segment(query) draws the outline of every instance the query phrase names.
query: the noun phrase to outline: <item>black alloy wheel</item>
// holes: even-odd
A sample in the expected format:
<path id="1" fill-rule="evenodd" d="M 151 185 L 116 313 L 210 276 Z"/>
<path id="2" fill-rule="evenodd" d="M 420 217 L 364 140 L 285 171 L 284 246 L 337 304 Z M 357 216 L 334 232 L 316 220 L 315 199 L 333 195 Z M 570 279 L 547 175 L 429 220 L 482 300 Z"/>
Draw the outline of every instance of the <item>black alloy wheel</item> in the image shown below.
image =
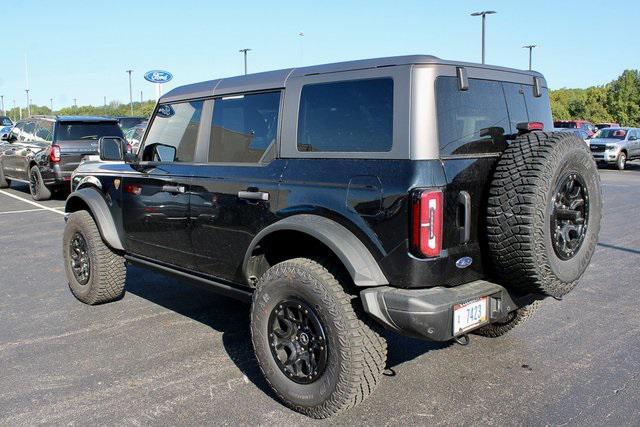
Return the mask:
<path id="1" fill-rule="evenodd" d="M 40 185 L 39 178 L 40 180 L 40 178 L 35 168 L 32 168 L 30 172 L 29 187 L 31 195 L 35 198 L 37 198 Z"/>
<path id="2" fill-rule="evenodd" d="M 318 315 L 314 309 L 303 301 L 296 299 L 288 299 L 280 302 L 272 309 L 268 322 L 268 330 L 271 352 L 280 370 L 293 381 L 300 384 L 310 384 L 317 380 L 323 373 L 327 364 L 328 354 L 327 342 L 324 329 Z"/>
<path id="3" fill-rule="evenodd" d="M 550 224 L 553 247 L 555 252 L 560 259 L 565 261 L 573 258 L 580 248 L 585 238 L 588 224 L 589 198 L 587 187 L 585 181 L 579 174 L 572 172 L 559 181 L 552 199 L 552 211 Z"/>
<path id="4" fill-rule="evenodd" d="M 89 282 L 90 276 L 90 269 L 91 265 L 87 243 L 84 237 L 80 232 L 76 232 L 71 240 L 69 249 L 70 259 L 70 265 L 74 276 L 78 283 L 84 286 Z"/>

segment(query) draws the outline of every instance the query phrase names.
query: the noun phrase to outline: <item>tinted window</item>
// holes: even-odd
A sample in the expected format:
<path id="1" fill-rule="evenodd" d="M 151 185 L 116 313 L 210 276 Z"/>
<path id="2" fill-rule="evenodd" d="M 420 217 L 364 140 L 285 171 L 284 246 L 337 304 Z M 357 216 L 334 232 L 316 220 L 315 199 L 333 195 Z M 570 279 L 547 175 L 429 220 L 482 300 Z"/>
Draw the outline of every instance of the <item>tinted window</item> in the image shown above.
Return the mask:
<path id="1" fill-rule="evenodd" d="M 123 117 L 118 119 L 121 127 L 124 131 L 126 131 L 131 128 L 139 124 L 145 120 L 144 118 L 136 117 Z"/>
<path id="2" fill-rule="evenodd" d="M 386 152 L 391 150 L 393 129 L 393 80 L 389 78 L 336 82 L 331 83 L 307 85 L 302 89 L 298 122 L 297 147 L 299 151 L 350 152 Z"/>
<path id="3" fill-rule="evenodd" d="M 604 129 L 600 130 L 596 136 L 598 138 L 606 138 L 624 140 L 626 137 L 627 131 L 623 129 L 609 128 Z"/>
<path id="4" fill-rule="evenodd" d="M 35 134 L 35 140 L 40 141 L 48 142 L 52 141 L 54 125 L 54 122 L 50 121 L 42 120 L 38 120 L 36 129 Z"/>
<path id="5" fill-rule="evenodd" d="M 535 97 L 533 86 L 528 85 L 524 85 L 524 94 L 530 123 L 531 122 L 542 122 L 544 125 L 544 130 L 550 131 L 554 127 L 547 88 L 541 87 L 541 97 Z M 587 129 L 591 129 L 591 125 L 587 125 Z"/>
<path id="6" fill-rule="evenodd" d="M 4 116 L 2 117 L 0 117 L 0 125 L 3 126 L 10 126 L 13 124 L 11 120 L 8 117 Z"/>
<path id="7" fill-rule="evenodd" d="M 271 92 L 250 95 L 226 97 L 215 99 L 208 158 L 209 162 L 257 163 L 265 152 L 275 141 L 278 123 L 278 113 L 280 101 L 280 92 Z"/>
<path id="8" fill-rule="evenodd" d="M 18 141 L 20 141 L 24 140 L 23 133 L 24 128 L 25 124 L 24 122 L 20 122 L 15 125 L 11 132 L 12 135 L 15 136 Z"/>
<path id="9" fill-rule="evenodd" d="M 509 133 L 509 119 L 502 87 L 500 82 L 473 79 L 469 79 L 469 89 L 465 91 L 459 91 L 456 77 L 439 77 L 436 81 L 436 97 L 440 151 L 442 156 L 451 155 L 489 153 L 501 152 L 506 146 L 505 133 Z"/>
<path id="10" fill-rule="evenodd" d="M 575 122 L 555 122 L 554 125 L 555 127 L 560 128 L 577 128 L 577 123 Z"/>
<path id="11" fill-rule="evenodd" d="M 146 138 L 145 146 L 148 147 L 154 144 L 161 144 L 175 147 L 175 157 L 174 161 L 181 162 L 193 162 L 194 160 L 198 131 L 203 105 L 203 101 L 194 101 L 189 102 L 170 104 L 163 104 L 159 106 Z M 150 151 L 145 150 L 145 155 Z"/>
<path id="12" fill-rule="evenodd" d="M 509 117 L 511 126 L 510 131 L 512 133 L 517 133 L 517 123 L 529 122 L 525 101 L 524 90 L 521 84 L 513 83 L 503 83 L 503 86 L 507 103 Z"/>
<path id="13" fill-rule="evenodd" d="M 56 140 L 61 141 L 84 140 L 96 140 L 104 136 L 116 136 L 123 137 L 122 131 L 116 122 L 88 122 L 75 121 L 71 122 L 59 122 L 57 127 L 56 136 Z"/>
<path id="14" fill-rule="evenodd" d="M 32 141 L 34 138 L 35 131 L 36 125 L 35 121 L 30 121 L 25 123 L 23 130 L 23 135 L 24 139 L 28 141 Z"/>

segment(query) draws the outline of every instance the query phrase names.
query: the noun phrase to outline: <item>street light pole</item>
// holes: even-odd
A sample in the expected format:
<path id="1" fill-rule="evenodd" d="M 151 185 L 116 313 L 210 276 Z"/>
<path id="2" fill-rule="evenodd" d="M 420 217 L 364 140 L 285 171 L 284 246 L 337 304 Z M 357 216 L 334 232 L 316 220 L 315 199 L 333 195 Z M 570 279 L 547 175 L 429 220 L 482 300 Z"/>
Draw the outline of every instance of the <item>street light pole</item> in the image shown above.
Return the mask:
<path id="1" fill-rule="evenodd" d="M 522 47 L 528 49 L 529 49 L 529 70 L 532 70 L 532 50 L 538 46 L 536 45 L 526 45 Z"/>
<path id="2" fill-rule="evenodd" d="M 305 36 L 304 32 L 299 32 L 298 34 L 300 42 L 300 66 L 302 66 L 303 65 L 304 49 L 303 43 L 304 37 Z"/>
<path id="3" fill-rule="evenodd" d="M 240 49 L 239 52 L 244 54 L 244 73 L 246 76 L 247 72 L 247 52 L 253 50 L 249 48 L 243 48 L 245 49 Z"/>
<path id="4" fill-rule="evenodd" d="M 131 70 L 126 70 L 129 76 L 129 81 L 130 101 L 130 115 L 133 116 L 133 110 L 132 91 L 132 72 L 133 70 L 129 69 Z"/>
<path id="5" fill-rule="evenodd" d="M 4 99 L 3 101 L 4 95 L 0 95 L 1 108 L 3 116 L 4 115 L 6 115 L 6 113 L 4 107 Z"/>
<path id="6" fill-rule="evenodd" d="M 27 106 L 28 117 L 32 116 L 31 115 L 30 104 L 29 89 L 25 89 L 26 94 Z"/>
<path id="7" fill-rule="evenodd" d="M 50 98 L 50 107 L 52 114 L 53 112 L 53 98 Z"/>
<path id="8" fill-rule="evenodd" d="M 77 99 L 75 98 L 73 98 L 74 104 L 74 108 L 77 109 Z"/>
<path id="9" fill-rule="evenodd" d="M 482 12 L 477 12 L 471 13 L 471 16 L 481 16 L 482 18 L 482 39 L 481 43 L 482 47 L 482 51 L 481 58 L 482 58 L 481 63 L 485 65 L 485 27 L 486 15 L 498 13 L 494 11 L 480 11 Z"/>

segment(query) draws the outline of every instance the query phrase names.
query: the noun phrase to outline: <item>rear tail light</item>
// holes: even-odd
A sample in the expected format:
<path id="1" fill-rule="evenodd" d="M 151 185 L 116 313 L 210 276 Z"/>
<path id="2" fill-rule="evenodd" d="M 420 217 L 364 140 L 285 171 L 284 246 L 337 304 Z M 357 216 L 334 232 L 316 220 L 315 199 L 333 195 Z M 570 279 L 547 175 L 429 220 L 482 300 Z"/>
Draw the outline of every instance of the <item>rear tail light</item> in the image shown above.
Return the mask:
<path id="1" fill-rule="evenodd" d="M 527 133 L 533 131 L 540 131 L 544 130 L 544 124 L 541 122 L 521 122 L 523 123 L 518 123 L 516 127 L 520 133 Z"/>
<path id="2" fill-rule="evenodd" d="M 428 257 L 436 257 L 440 255 L 442 246 L 443 203 L 442 191 L 438 190 L 425 190 L 412 193 L 412 200 L 411 237 L 411 247 L 413 252 L 417 255 Z"/>
<path id="3" fill-rule="evenodd" d="M 126 184 L 124 187 L 124 192 L 127 193 L 134 195 L 140 195 L 142 191 L 142 186 L 138 185 L 130 184 Z"/>
<path id="4" fill-rule="evenodd" d="M 133 149 L 132 145 L 129 143 L 127 143 L 126 146 L 126 152 L 128 153 L 132 153 Z"/>
<path id="5" fill-rule="evenodd" d="M 59 146 L 54 144 L 50 147 L 49 156 L 49 160 L 52 162 L 59 162 L 61 159 L 60 151 L 60 147 Z"/>

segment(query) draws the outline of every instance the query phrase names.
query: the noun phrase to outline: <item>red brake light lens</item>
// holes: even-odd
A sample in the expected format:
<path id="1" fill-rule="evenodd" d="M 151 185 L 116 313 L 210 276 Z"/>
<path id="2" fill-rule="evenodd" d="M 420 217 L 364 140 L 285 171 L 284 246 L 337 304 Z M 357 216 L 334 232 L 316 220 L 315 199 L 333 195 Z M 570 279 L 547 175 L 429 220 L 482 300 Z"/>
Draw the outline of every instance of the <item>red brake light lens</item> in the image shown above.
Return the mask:
<path id="1" fill-rule="evenodd" d="M 425 190 L 414 194 L 412 198 L 412 219 L 411 242 L 412 249 L 416 254 L 428 257 L 435 257 L 440 255 L 442 246 L 443 201 L 442 192 L 439 190 Z"/>
<path id="2" fill-rule="evenodd" d="M 124 187 L 124 192 L 127 193 L 134 195 L 140 195 L 142 191 L 142 186 L 133 184 L 126 184 Z"/>
<path id="3" fill-rule="evenodd" d="M 544 123 L 540 122 L 523 122 L 517 124 L 517 129 L 521 132 L 541 131 L 544 130 Z"/>
<path id="4" fill-rule="evenodd" d="M 50 147 L 49 156 L 49 160 L 52 162 L 59 162 L 61 159 L 60 151 L 60 147 L 59 146 L 54 144 Z"/>

